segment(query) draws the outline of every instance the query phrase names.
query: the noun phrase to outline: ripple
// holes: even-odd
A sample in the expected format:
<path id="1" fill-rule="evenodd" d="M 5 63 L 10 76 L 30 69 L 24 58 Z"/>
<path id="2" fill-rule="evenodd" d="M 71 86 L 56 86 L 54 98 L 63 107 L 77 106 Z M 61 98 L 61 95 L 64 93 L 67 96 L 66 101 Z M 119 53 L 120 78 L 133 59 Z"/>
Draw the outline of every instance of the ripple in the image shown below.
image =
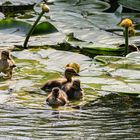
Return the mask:
<path id="1" fill-rule="evenodd" d="M 78 110 L 73 109 L 67 110 L 54 110 L 43 107 L 41 108 L 34 108 L 22 107 L 13 105 L 13 106 L 9 104 L 0 106 L 1 111 L 0 114 L 0 123 L 1 125 L 0 130 L 1 136 L 0 138 L 5 137 L 11 139 L 44 139 L 46 138 L 51 140 L 60 139 L 86 139 L 90 140 L 95 139 L 108 139 L 106 140 L 113 139 L 131 139 L 140 138 L 139 134 L 140 120 L 140 111 L 139 107 L 140 103 L 138 99 L 133 97 L 124 97 L 116 95 L 107 95 L 107 96 L 100 98 L 94 102 L 94 101 L 87 104 Z M 108 100 L 111 98 L 112 101 Z"/>

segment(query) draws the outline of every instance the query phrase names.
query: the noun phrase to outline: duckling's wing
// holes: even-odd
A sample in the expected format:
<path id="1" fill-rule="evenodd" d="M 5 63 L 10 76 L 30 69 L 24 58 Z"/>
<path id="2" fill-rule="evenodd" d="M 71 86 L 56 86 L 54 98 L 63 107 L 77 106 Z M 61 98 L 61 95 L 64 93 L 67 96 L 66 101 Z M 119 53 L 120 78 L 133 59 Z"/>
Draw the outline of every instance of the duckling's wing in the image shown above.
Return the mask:
<path id="1" fill-rule="evenodd" d="M 60 81 L 61 80 L 53 80 L 49 81 L 42 86 L 41 89 L 41 90 L 50 91 L 55 87 L 57 87 L 61 88 L 62 84 Z"/>
<path id="2" fill-rule="evenodd" d="M 83 93 L 84 95 L 83 91 L 78 91 L 74 92 L 74 99 L 79 100 L 83 98 Z"/>

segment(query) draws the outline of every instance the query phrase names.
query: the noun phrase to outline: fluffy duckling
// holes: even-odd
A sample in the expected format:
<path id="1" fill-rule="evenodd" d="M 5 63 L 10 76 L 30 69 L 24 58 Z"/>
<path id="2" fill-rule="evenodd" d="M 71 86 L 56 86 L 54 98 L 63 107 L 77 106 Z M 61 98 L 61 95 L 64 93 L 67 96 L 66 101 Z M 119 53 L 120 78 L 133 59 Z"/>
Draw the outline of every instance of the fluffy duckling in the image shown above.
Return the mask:
<path id="1" fill-rule="evenodd" d="M 72 77 L 75 76 L 79 76 L 79 74 L 77 74 L 75 70 L 73 68 L 69 67 L 68 66 L 65 70 L 64 76 L 65 74 L 64 78 L 63 78 L 52 80 L 47 81 L 47 83 L 42 86 L 41 89 L 46 91 L 50 91 L 53 89 L 51 88 L 58 87 L 61 89 L 63 85 L 67 83 L 72 82 Z"/>
<path id="2" fill-rule="evenodd" d="M 12 71 L 14 67 L 16 67 L 14 60 L 12 59 L 9 53 L 9 51 L 5 50 L 4 49 L 1 53 L 0 64 L 0 72 L 2 72 L 7 75 L 3 77 L 6 79 L 8 79 L 12 77 Z"/>
<path id="3" fill-rule="evenodd" d="M 83 98 L 84 93 L 82 89 L 81 88 L 81 84 L 79 79 L 75 79 L 75 81 L 74 79 L 72 83 L 65 84 L 62 89 L 63 90 L 64 90 L 67 95 L 69 100 L 71 99 L 76 100 L 81 100 L 79 99 Z"/>
<path id="4" fill-rule="evenodd" d="M 52 91 L 48 96 L 46 100 L 46 101 L 48 105 L 53 107 L 54 108 L 58 108 L 59 106 L 63 106 L 68 103 L 67 96 L 64 91 L 57 87 L 56 87 L 52 89 Z"/>

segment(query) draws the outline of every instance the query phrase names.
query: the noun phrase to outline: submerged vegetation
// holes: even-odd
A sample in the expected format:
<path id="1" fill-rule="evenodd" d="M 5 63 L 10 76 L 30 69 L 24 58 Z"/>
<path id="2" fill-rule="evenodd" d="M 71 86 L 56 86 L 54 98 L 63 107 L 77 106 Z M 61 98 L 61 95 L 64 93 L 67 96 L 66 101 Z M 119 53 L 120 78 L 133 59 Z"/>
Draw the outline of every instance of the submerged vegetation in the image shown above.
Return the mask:
<path id="1" fill-rule="evenodd" d="M 134 35 L 135 30 L 133 26 L 132 20 L 127 18 L 125 19 L 123 19 L 120 24 L 120 26 L 124 27 L 125 29 L 124 33 L 125 39 L 125 51 L 124 55 L 126 56 L 128 54 L 129 40 L 128 42 L 129 31 L 131 30 L 132 33 L 132 30 Z"/>
<path id="2" fill-rule="evenodd" d="M 48 13 L 49 11 L 49 6 L 48 8 L 47 4 L 43 4 L 42 7 L 42 11 L 32 26 L 27 35 L 24 42 L 23 46 L 26 50 L 27 46 L 27 44 L 30 37 L 35 29 L 36 26 L 41 18 L 45 12 Z"/>

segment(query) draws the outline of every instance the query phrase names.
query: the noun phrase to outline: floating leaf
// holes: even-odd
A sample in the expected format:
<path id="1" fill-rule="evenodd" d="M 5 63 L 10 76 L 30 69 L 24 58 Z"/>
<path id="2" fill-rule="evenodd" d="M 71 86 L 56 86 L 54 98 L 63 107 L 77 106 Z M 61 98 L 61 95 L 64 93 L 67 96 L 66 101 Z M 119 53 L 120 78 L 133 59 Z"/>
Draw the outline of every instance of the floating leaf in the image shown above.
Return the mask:
<path id="1" fill-rule="evenodd" d="M 101 62 L 105 64 L 109 64 L 109 63 L 117 61 L 121 59 L 122 59 L 122 57 L 118 57 L 114 56 L 116 57 L 110 56 L 102 56 L 98 55 L 94 57 L 95 60 Z"/>
<path id="2" fill-rule="evenodd" d="M 106 54 L 113 55 L 121 55 L 123 52 L 123 48 L 115 47 L 117 46 L 111 45 L 99 44 L 95 43 L 95 44 L 88 45 L 83 47 L 82 50 L 83 52 L 88 53 L 93 55 L 91 56 L 99 55 L 97 54 L 101 54 L 108 55 Z"/>
<path id="3" fill-rule="evenodd" d="M 38 1 L 36 0 L 27 0 L 29 1 L 21 0 L 1 0 L 0 3 L 0 5 L 31 5 L 36 4 L 34 3 Z"/>
<path id="4" fill-rule="evenodd" d="M 39 24 L 35 27 L 35 29 L 32 34 L 32 35 L 36 35 L 47 34 L 57 32 L 59 31 L 50 23 L 48 22 L 43 22 Z"/>
<path id="5" fill-rule="evenodd" d="M 22 34 L 26 34 L 31 26 L 30 24 L 22 21 L 18 21 L 13 19 L 2 19 L 4 20 L 0 20 L 0 28 L 1 32 L 3 32 L 7 33 L 5 32 L 10 33 L 15 33 L 18 34 L 16 33 Z"/>
<path id="6" fill-rule="evenodd" d="M 131 9 L 140 11 L 140 1 L 138 0 L 133 1 L 135 0 L 118 0 L 119 4 L 123 5 L 124 7 L 129 8 Z"/>
<path id="7" fill-rule="evenodd" d="M 12 19 L 2 19 L 4 20 L 0 20 L 0 35 L 1 39 L 0 42 L 1 46 L 5 46 L 19 45 L 23 45 L 23 43 L 25 39 L 25 35 L 27 34 L 31 27 L 31 24 L 28 23 L 23 21 L 20 21 Z M 60 38 L 61 41 L 61 37 L 63 41 L 64 40 L 63 35 L 62 36 L 59 32 L 59 36 L 56 34 L 51 35 L 51 33 L 56 33 L 57 31 L 57 30 L 51 23 L 47 22 L 44 22 L 37 25 L 34 32 L 33 31 L 33 35 L 37 35 L 39 36 L 35 36 L 30 39 L 32 43 L 31 44 L 35 46 L 36 45 L 41 46 L 39 45 L 53 44 L 57 44 L 59 42 L 59 38 Z M 45 35 L 41 37 L 38 35 L 43 34 Z M 46 34 L 47 34 L 47 41 L 46 38 L 45 33 Z M 48 35 L 49 32 L 50 35 Z M 55 37 L 56 39 L 54 39 Z M 42 40 L 43 38 L 43 42 Z M 57 39 L 57 41 L 55 40 Z M 44 44 L 43 43 L 44 41 Z"/>
<path id="8" fill-rule="evenodd" d="M 19 21 L 12 19 L 7 19 L 5 20 L 6 19 L 0 21 L 0 30 L 4 30 L 2 31 L 5 32 L 5 29 L 12 29 L 13 32 L 12 33 L 16 32 L 17 33 L 21 33 L 26 34 L 29 30 L 31 28 L 31 24 L 27 23 L 28 22 Z M 44 33 L 48 34 L 46 33 L 52 33 L 57 32 L 57 30 L 51 23 L 47 22 L 43 22 L 43 23 L 38 24 L 35 29 L 33 33 L 33 35 L 46 34 Z"/>
<path id="9" fill-rule="evenodd" d="M 129 58 L 140 59 L 140 52 L 138 51 L 130 53 L 125 57 Z"/>

